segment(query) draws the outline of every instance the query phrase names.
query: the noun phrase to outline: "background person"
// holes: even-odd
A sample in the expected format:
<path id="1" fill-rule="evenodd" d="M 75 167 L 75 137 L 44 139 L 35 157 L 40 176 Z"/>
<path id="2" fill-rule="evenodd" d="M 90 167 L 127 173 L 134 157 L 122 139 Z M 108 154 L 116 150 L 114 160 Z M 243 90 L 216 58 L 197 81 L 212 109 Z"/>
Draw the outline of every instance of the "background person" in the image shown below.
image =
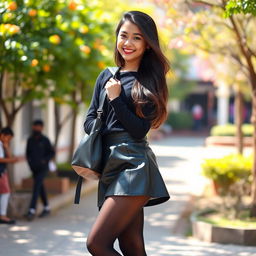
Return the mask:
<path id="1" fill-rule="evenodd" d="M 204 114 L 202 106 L 199 104 L 195 104 L 192 108 L 192 114 L 194 122 L 194 127 L 193 125 L 194 130 L 200 130 L 202 126 L 202 124 L 203 114 Z"/>
<path id="2" fill-rule="evenodd" d="M 49 162 L 54 156 L 54 150 L 49 140 L 46 136 L 42 134 L 44 124 L 42 120 L 34 120 L 32 127 L 32 135 L 28 138 L 26 150 L 26 157 L 31 170 L 33 175 L 33 180 L 34 180 L 32 196 L 31 200 L 30 207 L 25 217 L 29 220 L 33 220 L 35 216 L 36 212 L 37 201 L 39 196 L 39 194 L 41 198 L 44 206 L 44 208 L 39 217 L 44 217 L 50 214 L 50 210 L 49 206 L 46 192 L 44 184 L 44 179 L 48 173 L 49 167 Z"/>
<path id="3" fill-rule="evenodd" d="M 6 169 L 8 163 L 13 163 L 19 160 L 18 159 L 17 157 L 12 157 L 10 149 L 10 142 L 14 135 L 13 131 L 8 127 L 4 128 L 0 131 L 0 224 L 15 224 L 15 220 L 13 220 L 7 217 L 7 211 L 10 194 L 10 189 L 7 171 Z"/>

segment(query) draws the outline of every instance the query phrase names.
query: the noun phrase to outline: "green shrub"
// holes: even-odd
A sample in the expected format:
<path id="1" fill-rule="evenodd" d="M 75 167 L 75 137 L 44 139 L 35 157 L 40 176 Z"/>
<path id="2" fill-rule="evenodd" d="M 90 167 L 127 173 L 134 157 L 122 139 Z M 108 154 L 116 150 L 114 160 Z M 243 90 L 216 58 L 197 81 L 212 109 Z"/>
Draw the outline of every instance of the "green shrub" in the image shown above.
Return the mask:
<path id="1" fill-rule="evenodd" d="M 227 124 L 225 125 L 217 125 L 212 127 L 210 132 L 211 136 L 235 136 L 236 132 L 236 126 L 233 124 Z M 242 127 L 242 131 L 244 136 L 248 136 L 248 137 L 253 135 L 253 125 L 249 124 L 243 124 Z"/>
<path id="2" fill-rule="evenodd" d="M 58 163 L 57 165 L 57 169 L 60 170 L 72 170 L 71 164 L 67 162 L 63 162 L 65 163 Z"/>
<path id="3" fill-rule="evenodd" d="M 191 113 L 183 111 L 184 112 L 172 112 L 170 113 L 166 122 L 171 125 L 171 126 L 174 130 L 177 129 L 191 129 L 193 125 L 193 119 Z"/>
<path id="4" fill-rule="evenodd" d="M 201 166 L 202 168 L 202 174 L 206 177 L 216 182 L 220 186 L 221 186 L 225 193 L 230 188 L 228 187 L 238 181 L 242 180 L 245 182 L 250 182 L 252 165 L 252 157 L 247 157 L 237 154 L 232 154 L 223 157 L 219 159 L 205 159 Z"/>

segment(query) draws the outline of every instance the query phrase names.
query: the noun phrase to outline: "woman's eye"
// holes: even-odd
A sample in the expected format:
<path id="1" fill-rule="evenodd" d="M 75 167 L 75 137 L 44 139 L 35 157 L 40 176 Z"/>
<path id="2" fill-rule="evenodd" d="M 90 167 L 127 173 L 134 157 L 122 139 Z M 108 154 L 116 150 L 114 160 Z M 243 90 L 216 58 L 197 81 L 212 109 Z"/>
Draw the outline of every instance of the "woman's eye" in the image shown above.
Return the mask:
<path id="1" fill-rule="evenodd" d="M 141 40 L 141 38 L 140 37 L 136 37 L 133 39 L 137 40 Z"/>
<path id="2" fill-rule="evenodd" d="M 123 34 L 120 35 L 121 38 L 125 38 L 127 36 Z"/>

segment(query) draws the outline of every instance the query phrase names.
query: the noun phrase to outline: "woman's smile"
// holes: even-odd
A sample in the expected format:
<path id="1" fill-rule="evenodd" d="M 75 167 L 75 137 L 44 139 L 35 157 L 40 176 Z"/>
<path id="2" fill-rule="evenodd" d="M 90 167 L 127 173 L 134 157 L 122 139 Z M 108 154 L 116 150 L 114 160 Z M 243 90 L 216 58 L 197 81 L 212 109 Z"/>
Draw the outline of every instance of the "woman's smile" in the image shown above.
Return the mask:
<path id="1" fill-rule="evenodd" d="M 126 54 L 133 54 L 131 53 L 135 52 L 135 50 L 127 48 L 123 48 L 123 52 Z"/>

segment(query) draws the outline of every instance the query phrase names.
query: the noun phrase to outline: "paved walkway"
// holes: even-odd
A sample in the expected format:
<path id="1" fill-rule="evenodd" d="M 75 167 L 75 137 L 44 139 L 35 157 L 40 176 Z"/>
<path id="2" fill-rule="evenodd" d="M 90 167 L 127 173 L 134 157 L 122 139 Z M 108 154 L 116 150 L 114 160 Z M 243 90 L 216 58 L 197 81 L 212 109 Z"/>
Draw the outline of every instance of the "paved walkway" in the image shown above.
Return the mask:
<path id="1" fill-rule="evenodd" d="M 216 157 L 230 152 L 234 149 L 226 148 L 204 148 L 204 138 L 179 137 L 175 138 L 171 137 L 158 142 L 155 142 L 151 144 L 154 151 L 157 155 L 161 171 L 171 195 L 171 201 L 157 206 L 145 208 L 145 239 L 147 252 L 149 256 L 163 256 L 167 255 L 182 256 L 223 256 L 227 255 L 238 256 L 256 256 L 256 247 L 245 247 L 241 246 L 212 244 L 201 242 L 191 238 L 187 238 L 180 236 L 174 234 L 174 227 L 180 213 L 184 208 L 191 194 L 200 194 L 205 183 L 205 179 L 199 176 L 201 159 L 207 157 Z M 80 205 L 71 205 L 64 208 L 53 214 L 50 218 L 44 219 L 38 219 L 31 223 L 24 221 L 19 221 L 18 225 L 10 227 L 6 226 L 0 226 L 0 248 L 1 255 L 10 256 L 30 256 L 34 255 L 61 256 L 67 255 L 72 256 L 87 256 L 91 255 L 85 250 L 86 233 L 87 235 L 94 219 L 97 214 L 96 201 L 96 193 L 92 193 L 82 199 Z"/>

